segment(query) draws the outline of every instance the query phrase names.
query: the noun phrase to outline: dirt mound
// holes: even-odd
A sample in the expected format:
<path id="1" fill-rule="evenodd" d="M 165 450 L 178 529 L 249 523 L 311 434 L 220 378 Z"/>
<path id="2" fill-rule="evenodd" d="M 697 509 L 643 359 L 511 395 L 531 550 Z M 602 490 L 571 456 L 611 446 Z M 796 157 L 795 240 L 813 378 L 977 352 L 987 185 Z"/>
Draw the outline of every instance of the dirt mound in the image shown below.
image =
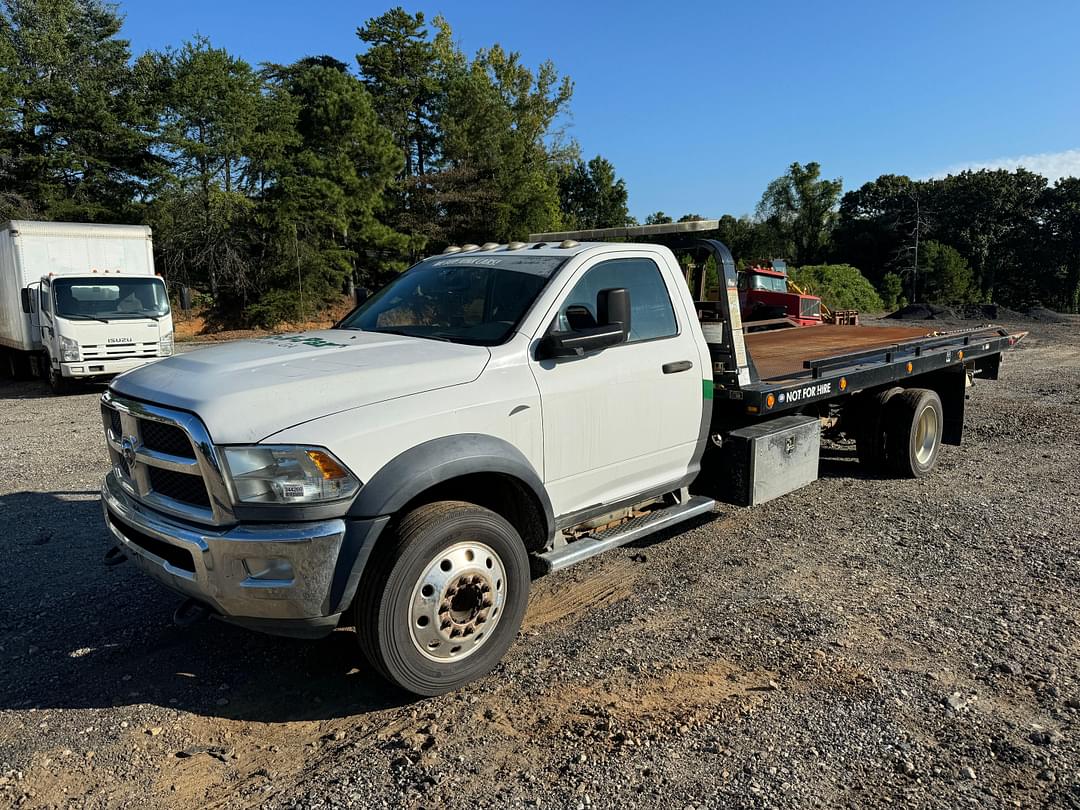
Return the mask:
<path id="1" fill-rule="evenodd" d="M 971 320 L 1021 320 L 1025 318 L 1024 314 L 1000 305 L 991 303 L 992 304 L 970 304 L 964 305 L 956 310 L 960 317 Z"/>
<path id="2" fill-rule="evenodd" d="M 1028 309 L 1026 315 L 1030 319 L 1043 322 L 1056 323 L 1062 323 L 1067 322 L 1068 318 L 1057 312 L 1041 306 L 1035 306 Z"/>
<path id="3" fill-rule="evenodd" d="M 953 309 L 932 304 L 920 303 L 915 303 L 906 306 L 887 316 L 889 318 L 907 320 L 921 320 L 934 319 L 955 320 L 959 317 Z"/>

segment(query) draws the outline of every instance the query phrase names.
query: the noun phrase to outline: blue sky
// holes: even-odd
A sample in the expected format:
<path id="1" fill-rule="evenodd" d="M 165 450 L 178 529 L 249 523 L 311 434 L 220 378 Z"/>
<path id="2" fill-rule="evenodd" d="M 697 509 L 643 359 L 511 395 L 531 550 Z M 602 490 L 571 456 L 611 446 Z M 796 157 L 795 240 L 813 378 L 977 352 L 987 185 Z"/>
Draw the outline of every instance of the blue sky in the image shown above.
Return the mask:
<path id="1" fill-rule="evenodd" d="M 1025 165 L 1051 177 L 1080 173 L 1080 4 L 1066 0 L 1041 2 L 772 2 L 542 2 L 436 0 L 430 3 L 403 3 L 407 10 L 446 15 L 466 53 L 499 41 L 534 66 L 549 58 L 576 83 L 567 127 L 587 158 L 599 153 L 610 159 L 629 186 L 631 212 L 640 218 L 659 209 L 676 216 L 689 212 L 710 215 L 751 213 L 767 183 L 794 161 L 819 161 L 828 177 L 842 177 L 847 190 L 887 172 L 923 178 L 966 167 Z M 198 32 L 252 62 L 288 62 L 309 54 L 331 54 L 355 67 L 356 27 L 394 3 L 263 0 L 128 0 L 119 4 L 126 20 L 123 32 L 136 52 L 178 44 Z"/>

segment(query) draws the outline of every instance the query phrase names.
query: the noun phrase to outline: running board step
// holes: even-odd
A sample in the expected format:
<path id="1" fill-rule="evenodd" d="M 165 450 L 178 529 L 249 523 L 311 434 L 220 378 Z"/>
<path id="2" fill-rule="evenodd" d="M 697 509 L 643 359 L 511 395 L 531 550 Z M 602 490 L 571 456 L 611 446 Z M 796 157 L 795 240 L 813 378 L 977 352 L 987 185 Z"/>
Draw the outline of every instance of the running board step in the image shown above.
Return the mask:
<path id="1" fill-rule="evenodd" d="M 686 503 L 678 504 L 637 517 L 612 529 L 597 532 L 538 556 L 549 572 L 557 571 L 588 558 L 616 547 L 621 546 L 689 519 L 710 512 L 715 504 L 715 500 L 702 496 L 692 496 Z"/>

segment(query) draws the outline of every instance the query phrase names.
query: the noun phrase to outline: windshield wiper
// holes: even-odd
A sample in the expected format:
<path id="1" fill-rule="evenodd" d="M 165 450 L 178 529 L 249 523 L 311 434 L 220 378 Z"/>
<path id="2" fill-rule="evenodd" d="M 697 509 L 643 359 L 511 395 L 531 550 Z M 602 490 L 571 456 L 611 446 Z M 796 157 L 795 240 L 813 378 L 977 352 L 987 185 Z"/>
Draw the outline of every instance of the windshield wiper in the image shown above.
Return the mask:
<path id="1" fill-rule="evenodd" d="M 106 319 L 97 316 L 82 314 L 70 314 L 56 313 L 61 317 L 69 319 L 78 319 L 87 320 L 85 319 L 95 320 L 107 324 L 111 322 Z"/>
<path id="2" fill-rule="evenodd" d="M 449 338 L 433 334 L 422 334 L 397 330 L 387 329 L 361 330 L 358 331 L 370 331 L 375 334 L 388 334 L 425 339 L 431 339 L 443 342 L 454 342 Z"/>

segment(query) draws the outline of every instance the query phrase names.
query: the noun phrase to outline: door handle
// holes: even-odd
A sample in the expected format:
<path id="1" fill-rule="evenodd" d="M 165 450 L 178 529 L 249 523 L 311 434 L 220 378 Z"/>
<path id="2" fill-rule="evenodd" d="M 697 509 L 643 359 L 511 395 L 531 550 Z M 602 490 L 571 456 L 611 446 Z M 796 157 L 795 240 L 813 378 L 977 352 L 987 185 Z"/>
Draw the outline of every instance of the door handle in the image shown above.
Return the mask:
<path id="1" fill-rule="evenodd" d="M 680 361 L 667 363 L 662 366 L 662 372 L 665 374 L 669 374 L 676 373 L 692 369 L 694 364 L 689 360 Z"/>

